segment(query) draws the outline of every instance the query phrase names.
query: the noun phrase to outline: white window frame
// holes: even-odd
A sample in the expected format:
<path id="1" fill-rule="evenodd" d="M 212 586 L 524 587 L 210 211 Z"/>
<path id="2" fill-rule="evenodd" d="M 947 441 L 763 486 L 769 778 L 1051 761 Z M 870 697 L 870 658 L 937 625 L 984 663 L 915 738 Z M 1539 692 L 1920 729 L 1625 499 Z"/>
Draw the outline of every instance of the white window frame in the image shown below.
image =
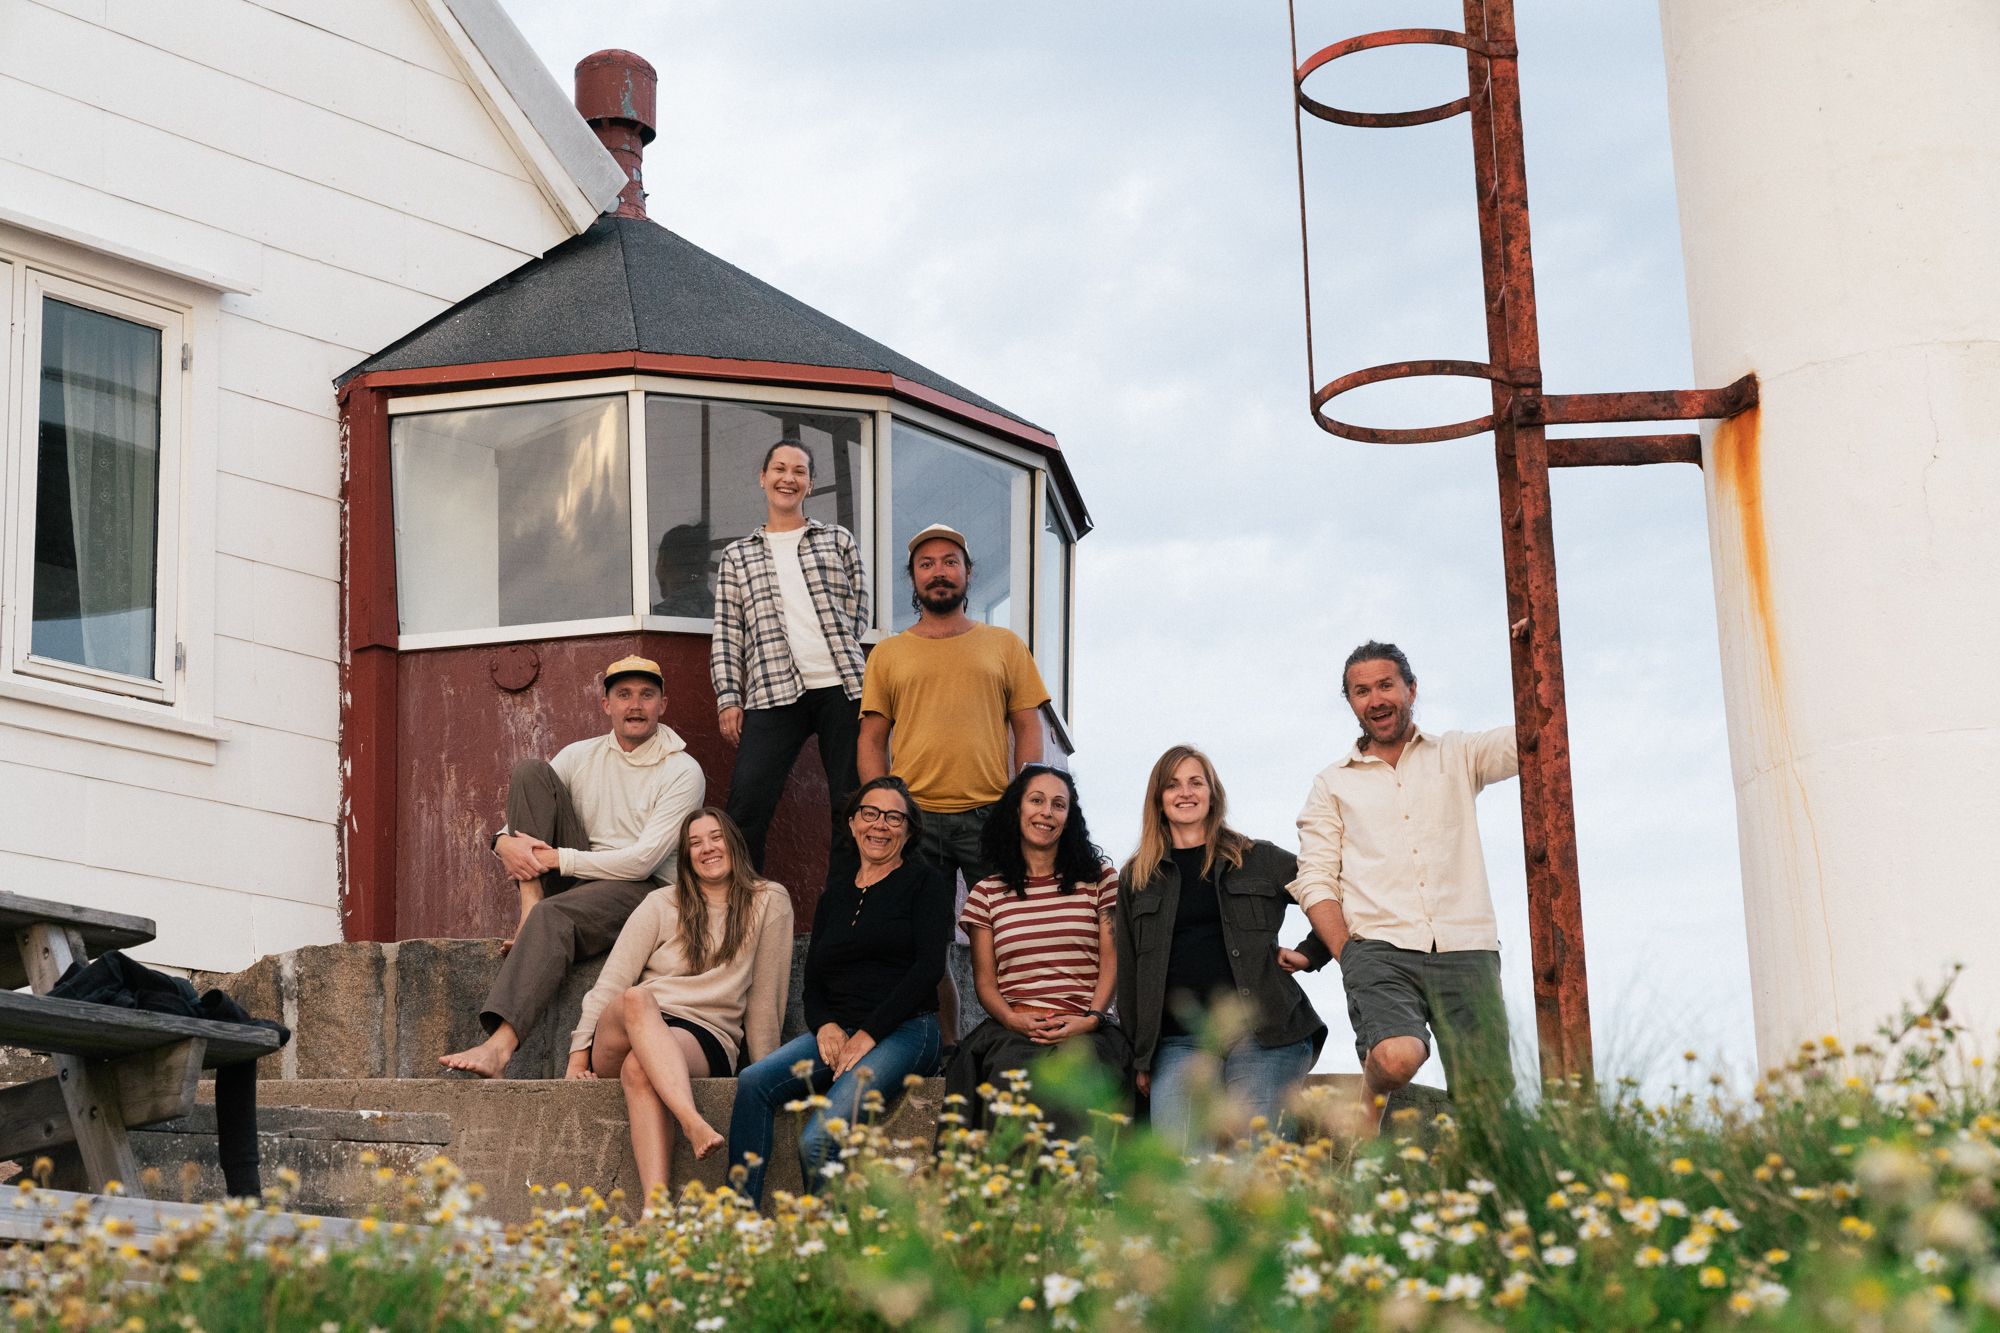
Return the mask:
<path id="1" fill-rule="evenodd" d="M 5 317 L 0 360 L 0 535 L 0 726 L 211 766 L 228 731 L 213 722 L 214 522 L 213 436 L 216 429 L 218 295 L 243 286 L 9 213 L 0 218 L 0 314 Z M 41 292 L 122 318 L 153 324 L 161 311 L 179 321 L 177 331 L 163 338 L 162 460 L 155 611 L 157 680 L 144 681 L 31 657 L 33 546 L 33 477 L 39 454 L 39 304 L 30 304 L 30 276 Z"/>
<path id="2" fill-rule="evenodd" d="M 1028 587 L 1028 633 L 1023 636 L 1033 652 L 1040 617 L 1044 614 L 1039 576 L 1040 544 L 1045 507 L 1053 502 L 1068 544 L 1069 558 L 1064 591 L 1065 619 L 1065 661 L 1061 664 L 1064 704 L 1059 708 L 1053 698 L 1045 709 L 1065 750 L 1074 751 L 1071 717 L 1074 708 L 1077 527 L 1065 506 L 1059 503 L 1055 477 L 1045 456 L 1024 446 L 998 439 L 933 411 L 900 400 L 885 413 L 879 436 L 887 442 L 892 434 L 891 418 L 898 419 L 954 444 L 1030 469 L 1032 493 L 1029 506 L 1030 530 L 1025 561 L 1017 556 L 1009 575 L 1019 581 L 1025 575 Z M 884 444 L 876 500 L 880 513 L 892 513 L 893 445 Z M 894 538 L 884 522 L 877 559 L 893 578 L 903 567 L 902 553 L 889 550 Z M 885 599 L 878 592 L 877 638 L 890 631 Z"/>
<path id="3" fill-rule="evenodd" d="M 1069 728 L 1074 709 L 1074 646 L 1076 567 L 1078 547 L 1074 523 L 1065 506 L 1060 503 L 1053 474 L 1044 470 L 1036 502 L 1034 570 L 1034 633 L 1030 647 L 1041 638 L 1042 618 L 1049 610 L 1043 602 L 1041 537 L 1046 527 L 1047 515 L 1054 513 L 1067 556 L 1060 594 L 1060 613 L 1062 621 L 1063 661 L 1057 665 L 1061 675 L 1061 706 L 1050 705 L 1066 747 L 1070 739 Z"/>
<path id="4" fill-rule="evenodd" d="M 178 603 L 184 390 L 183 349 L 187 347 L 187 311 L 138 300 L 28 266 L 16 282 L 19 337 L 17 421 L 12 480 L 15 502 L 9 591 L 14 611 L 9 665 L 16 674 L 168 704 L 174 701 L 177 683 Z M 154 673 L 143 678 L 36 655 L 32 652 L 34 563 L 40 418 L 40 383 L 44 299 L 52 299 L 157 330 L 160 335 L 160 408 L 154 591 Z"/>
<path id="5" fill-rule="evenodd" d="M 897 420 L 963 448 L 1027 470 L 1031 492 L 1025 548 L 1013 558 L 1010 578 L 1027 589 L 1026 639 L 1033 644 L 1034 628 L 1045 614 L 1039 579 L 1040 543 L 1047 510 L 1053 505 L 1070 552 L 1064 590 L 1065 660 L 1060 666 L 1064 708 L 1047 707 L 1059 738 L 1069 747 L 1075 685 L 1076 525 L 1062 502 L 1046 457 L 1032 449 L 992 435 L 917 404 L 884 394 L 717 381 L 646 373 L 628 373 L 557 382 L 398 395 L 386 404 L 389 417 L 562 399 L 628 394 L 628 473 L 633 544 L 631 615 L 549 623 L 399 635 L 399 647 L 409 651 L 640 631 L 711 634 L 713 619 L 655 615 L 648 610 L 651 567 L 645 532 L 646 457 L 645 396 L 658 394 L 759 407 L 783 406 L 863 417 L 858 541 L 870 581 L 872 626 L 862 639 L 873 644 L 893 631 L 893 599 L 903 566 L 887 516 L 893 513 L 894 430 Z"/>
<path id="6" fill-rule="evenodd" d="M 654 374 L 621 374 L 558 382 L 400 395 L 386 405 L 390 417 L 578 398 L 627 394 L 628 477 L 632 531 L 631 612 L 626 615 L 537 624 L 398 634 L 398 648 L 410 651 L 642 631 L 711 634 L 713 619 L 653 615 L 647 593 L 651 571 L 645 522 L 646 478 L 644 400 L 649 393 L 758 407 L 781 406 L 859 416 L 863 424 L 862 466 L 856 489 L 861 498 L 860 531 L 855 534 L 866 564 L 870 564 L 876 526 L 873 497 L 878 487 L 878 462 L 888 401 L 884 396 L 768 385 L 737 384 Z M 878 618 L 880 599 L 875 568 L 867 569 Z"/>

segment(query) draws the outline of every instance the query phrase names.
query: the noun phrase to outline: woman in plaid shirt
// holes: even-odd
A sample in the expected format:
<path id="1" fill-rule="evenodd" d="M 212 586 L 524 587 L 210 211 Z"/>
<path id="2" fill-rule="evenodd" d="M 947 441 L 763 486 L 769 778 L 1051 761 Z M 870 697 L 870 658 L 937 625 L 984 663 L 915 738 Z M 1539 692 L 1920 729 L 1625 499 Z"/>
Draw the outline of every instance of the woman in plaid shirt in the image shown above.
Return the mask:
<path id="1" fill-rule="evenodd" d="M 799 443 L 785 439 L 768 449 L 758 479 L 767 501 L 767 522 L 725 549 L 718 574 L 710 666 L 722 734 L 737 750 L 726 810 L 743 832 L 754 866 L 764 867 L 766 834 L 789 773 L 807 737 L 817 736 L 827 781 L 835 841 L 845 834 L 839 813 L 858 784 L 855 759 L 864 663 L 860 640 L 870 616 L 865 573 L 857 540 L 843 527 L 806 518 L 802 508 L 812 489 L 813 458 Z"/>

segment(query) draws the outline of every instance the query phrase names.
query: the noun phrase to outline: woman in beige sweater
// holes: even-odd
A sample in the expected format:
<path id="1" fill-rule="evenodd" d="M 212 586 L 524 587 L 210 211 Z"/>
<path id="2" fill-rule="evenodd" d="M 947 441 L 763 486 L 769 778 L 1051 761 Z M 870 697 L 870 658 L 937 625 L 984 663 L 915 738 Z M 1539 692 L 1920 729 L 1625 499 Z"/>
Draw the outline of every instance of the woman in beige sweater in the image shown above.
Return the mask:
<path id="1" fill-rule="evenodd" d="M 650 893 L 628 920 L 583 1005 L 567 1068 L 568 1078 L 619 1077 L 624 1091 L 640 1180 L 647 1198 L 667 1185 L 674 1127 L 677 1122 L 698 1159 L 723 1145 L 723 1137 L 701 1117 L 692 1100 L 691 1078 L 733 1076 L 743 1054 L 754 1061 L 777 1047 L 787 998 L 792 946 L 792 908 L 785 888 L 756 878 L 739 829 L 722 810 L 705 806 L 688 817 L 681 830 L 674 883 Z"/>

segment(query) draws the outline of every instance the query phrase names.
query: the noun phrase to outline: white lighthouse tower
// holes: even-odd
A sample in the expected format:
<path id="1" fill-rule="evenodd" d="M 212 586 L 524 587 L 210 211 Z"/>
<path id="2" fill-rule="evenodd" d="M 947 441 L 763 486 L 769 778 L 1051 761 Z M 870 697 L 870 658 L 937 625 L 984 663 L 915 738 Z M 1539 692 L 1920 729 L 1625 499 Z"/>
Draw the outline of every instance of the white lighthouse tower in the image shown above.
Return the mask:
<path id="1" fill-rule="evenodd" d="M 1661 0 L 1697 383 L 1721 383 L 1753 370 L 1761 381 L 1761 407 L 1711 431 L 1704 458 L 1760 1058 L 1768 1066 L 1823 1032 L 1858 1040 L 1957 960 L 1968 964 L 1952 1003 L 1991 1042 L 2000 1020 L 2000 147 L 2000 5 L 1991 0 Z"/>

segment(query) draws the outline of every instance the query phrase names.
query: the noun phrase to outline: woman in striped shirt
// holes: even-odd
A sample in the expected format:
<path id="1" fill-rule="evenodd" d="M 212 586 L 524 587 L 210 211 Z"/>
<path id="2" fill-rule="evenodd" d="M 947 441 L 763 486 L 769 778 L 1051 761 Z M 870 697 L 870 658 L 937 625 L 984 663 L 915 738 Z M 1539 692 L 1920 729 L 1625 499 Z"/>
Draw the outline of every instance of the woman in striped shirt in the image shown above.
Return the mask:
<path id="1" fill-rule="evenodd" d="M 1030 763 L 1013 779 L 996 804 L 984 830 L 982 853 L 997 871 L 972 887 L 959 920 L 970 942 L 977 996 L 989 1017 L 964 1040 L 946 1075 L 946 1091 L 964 1096 L 966 1122 L 975 1129 L 986 1123 L 986 1105 L 976 1090 L 984 1083 L 1003 1084 L 1002 1072 L 1027 1067 L 1065 1042 L 1078 1041 L 1123 1083 L 1130 1055 L 1129 1042 L 1107 1013 L 1115 985 L 1116 957 L 1111 924 L 1117 891 L 1117 872 L 1091 841 L 1073 780 L 1063 769 Z M 1051 1115 L 1060 1132 L 1073 1137 L 1083 1126 L 1067 1116 Z"/>

